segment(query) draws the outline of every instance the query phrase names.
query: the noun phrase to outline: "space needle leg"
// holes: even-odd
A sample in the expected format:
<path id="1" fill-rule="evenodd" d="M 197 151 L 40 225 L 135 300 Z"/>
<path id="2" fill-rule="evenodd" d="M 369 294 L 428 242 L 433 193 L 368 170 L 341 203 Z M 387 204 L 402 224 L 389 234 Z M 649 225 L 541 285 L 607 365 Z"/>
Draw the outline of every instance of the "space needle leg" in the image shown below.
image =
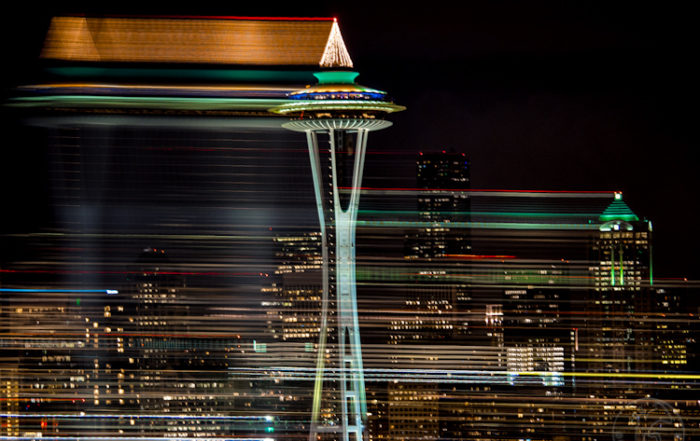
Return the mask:
<path id="1" fill-rule="evenodd" d="M 320 422 L 320 409 L 323 387 L 327 333 L 328 329 L 328 311 L 329 297 L 328 274 L 328 250 L 322 196 L 321 192 L 322 182 L 320 161 L 317 134 L 310 130 L 306 130 L 313 180 L 314 190 L 316 198 L 322 241 L 322 287 L 321 318 L 314 384 L 312 411 L 309 436 L 309 441 L 316 441 Z"/>
<path id="2" fill-rule="evenodd" d="M 355 263 L 355 231 L 362 173 L 366 144 L 366 130 L 358 129 L 356 142 L 352 186 L 348 207 L 344 210 L 340 202 L 339 191 L 334 173 L 333 185 L 334 197 L 334 208 L 336 220 L 336 266 L 337 282 L 339 354 L 341 390 L 341 405 L 344 441 L 361 441 L 364 427 L 363 422 L 366 415 L 365 391 L 357 307 Z M 334 130 L 331 128 L 331 152 L 332 168 L 336 170 L 336 147 L 334 141 Z"/>

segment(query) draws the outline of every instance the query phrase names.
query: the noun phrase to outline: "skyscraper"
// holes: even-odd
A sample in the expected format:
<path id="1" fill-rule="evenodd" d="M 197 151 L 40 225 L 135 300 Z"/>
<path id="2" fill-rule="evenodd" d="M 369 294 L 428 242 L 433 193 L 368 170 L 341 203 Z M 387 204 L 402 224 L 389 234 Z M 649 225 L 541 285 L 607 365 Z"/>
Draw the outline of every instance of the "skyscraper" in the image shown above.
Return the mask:
<path id="1" fill-rule="evenodd" d="M 650 347 L 636 343 L 643 333 L 635 319 L 641 314 L 651 310 L 651 288 L 653 283 L 651 238 L 652 230 L 651 222 L 639 219 L 622 199 L 622 193 L 616 193 L 614 199 L 599 217 L 600 227 L 591 247 L 593 286 L 586 304 L 589 319 L 584 327 L 588 338 L 587 357 L 596 361 L 589 368 L 602 372 L 629 372 L 642 368 L 642 360 L 648 360 L 650 354 L 644 354 Z"/>
<path id="2" fill-rule="evenodd" d="M 415 361 L 428 360 L 435 355 L 424 348 L 428 345 L 451 345 L 459 327 L 457 319 L 457 296 L 466 297 L 466 288 L 447 281 L 445 277 L 449 267 L 453 266 L 472 251 L 466 228 L 451 229 L 445 225 L 451 222 L 466 222 L 469 218 L 469 197 L 467 193 L 470 187 L 469 163 L 464 153 L 439 151 L 430 153 L 422 152 L 416 157 L 416 174 L 417 210 L 418 220 L 436 225 L 406 232 L 404 242 L 404 258 L 411 262 L 417 273 L 407 281 L 400 298 L 402 313 L 391 320 L 388 343 L 392 345 L 414 347 Z M 444 422 L 440 417 L 441 386 L 436 382 L 395 382 L 387 382 L 387 395 L 386 423 L 389 429 L 388 439 L 399 441 L 416 439 L 435 440 L 443 435 Z M 405 365 L 409 360 L 401 359 L 394 362 Z"/>
<path id="3" fill-rule="evenodd" d="M 467 193 L 458 190 L 470 190 L 470 166 L 466 154 L 443 150 L 439 152 L 420 152 L 417 158 L 416 183 L 418 193 L 417 208 L 420 220 L 427 222 L 464 222 L 469 220 L 470 199 Z M 430 259 L 450 255 L 469 254 L 471 246 L 465 229 L 452 230 L 443 226 L 422 229 L 407 237 L 407 258 L 419 258 Z"/>
<path id="4" fill-rule="evenodd" d="M 419 269 L 420 275 L 415 284 L 408 289 L 405 297 L 406 309 L 423 317 L 420 323 L 411 322 L 405 328 L 408 332 L 395 332 L 389 343 L 446 341 L 458 332 L 459 326 L 455 319 L 458 302 L 469 297 L 466 287 L 443 283 L 446 266 L 457 264 L 471 253 L 471 245 L 468 230 L 464 228 L 452 229 L 448 227 L 450 222 L 469 222 L 470 199 L 468 193 L 470 186 L 470 165 L 465 153 L 444 150 L 437 152 L 420 152 L 416 159 L 417 209 L 419 221 L 436 224 L 435 225 L 407 232 L 405 236 L 405 259 L 412 261 Z M 402 326 L 395 324 L 394 329 L 401 331 Z"/>
<path id="5" fill-rule="evenodd" d="M 615 419 L 633 410 L 634 406 L 605 408 L 604 404 L 610 400 L 623 403 L 643 398 L 649 394 L 648 386 L 642 378 L 635 378 L 635 373 L 651 372 L 654 349 L 648 338 L 651 322 L 644 317 L 651 312 L 653 287 L 651 238 L 652 234 L 651 222 L 639 218 L 623 201 L 621 193 L 615 193 L 613 200 L 598 217 L 598 229 L 592 233 L 589 245 L 589 271 L 591 282 L 589 289 L 583 292 L 583 320 L 572 320 L 577 339 L 575 344 L 576 370 L 592 376 L 576 383 L 574 392 L 595 400 L 586 409 L 591 426 L 582 430 L 582 440 L 602 440 L 599 427 L 609 427 L 615 424 Z M 605 375 L 628 375 L 630 379 L 620 382 L 610 381 Z"/>

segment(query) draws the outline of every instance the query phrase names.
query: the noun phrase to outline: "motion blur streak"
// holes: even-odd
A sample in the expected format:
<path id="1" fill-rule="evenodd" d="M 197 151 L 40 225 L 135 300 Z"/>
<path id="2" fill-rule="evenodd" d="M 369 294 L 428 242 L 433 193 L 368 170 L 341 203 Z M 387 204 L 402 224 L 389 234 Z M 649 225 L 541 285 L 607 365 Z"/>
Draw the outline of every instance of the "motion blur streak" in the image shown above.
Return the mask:
<path id="1" fill-rule="evenodd" d="M 391 136 L 400 130 L 400 115 L 392 128 L 369 137 L 363 177 L 352 170 L 361 130 L 389 126 L 382 114 L 404 109 L 389 102 L 384 92 L 357 85 L 337 22 L 332 19 L 209 17 L 66 17 L 53 18 L 42 54 L 42 70 L 4 103 L 17 121 L 18 144 L 8 143 L 6 162 L 18 173 L 6 190 L 0 238 L 0 440 L 110 441 L 239 440 L 308 440 L 314 422 L 321 441 L 339 439 L 325 423 L 339 418 L 343 406 L 363 409 L 353 426 L 365 441 L 516 440 L 700 439 L 700 372 L 697 368 L 700 281 L 656 272 L 655 238 L 664 236 L 620 191 L 585 182 L 573 189 L 481 188 L 471 182 L 469 153 L 420 145 L 394 146 Z M 306 138 L 282 127 L 320 127 L 324 121 L 335 131 L 308 133 L 319 154 L 314 173 L 336 186 L 338 201 L 360 198 L 354 240 L 344 243 L 356 264 L 350 292 L 356 293 L 356 307 L 342 307 L 324 292 L 324 244 L 342 237 L 335 231 L 336 207 L 320 207 L 327 219 L 322 235 L 315 192 L 326 194 L 326 185 L 315 186 Z M 330 322 L 357 314 L 360 345 L 326 325 L 325 348 L 320 342 L 324 306 Z M 341 402 L 348 375 L 364 379 L 365 387 L 344 396 L 362 403 Z M 339 147 L 334 177 L 328 171 L 330 139 Z M 319 359 L 326 369 L 319 382 Z M 303 88 L 317 78 L 324 84 Z"/>
<path id="2" fill-rule="evenodd" d="M 56 17 L 52 21 L 42 54 L 44 58 L 72 61 L 93 62 L 200 63 L 238 65 L 319 65 L 333 26 L 332 19 L 310 21 L 282 20 L 195 18 L 139 18 L 115 17 L 77 17 Z"/>

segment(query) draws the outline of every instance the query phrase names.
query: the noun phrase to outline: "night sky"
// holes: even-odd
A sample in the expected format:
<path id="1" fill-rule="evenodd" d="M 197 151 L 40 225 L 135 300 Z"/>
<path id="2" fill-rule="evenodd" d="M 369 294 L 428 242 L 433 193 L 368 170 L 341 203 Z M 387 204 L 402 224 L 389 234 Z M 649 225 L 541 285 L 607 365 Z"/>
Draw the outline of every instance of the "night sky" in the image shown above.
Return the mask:
<path id="1" fill-rule="evenodd" d="M 697 227 L 698 159 L 697 104 L 699 99 L 697 57 L 698 29 L 690 9 L 659 4 L 655 7 L 636 2 L 471 2 L 453 9 L 434 1 L 419 4 L 351 1 L 334 4 L 330 2 L 294 2 L 262 8 L 228 2 L 225 7 L 199 2 L 196 7 L 150 4 L 146 10 L 135 2 L 122 2 L 117 6 L 70 3 L 41 10 L 31 5 L 14 5 L 5 15 L 10 24 L 3 28 L 5 85 L 29 82 L 51 15 L 66 12 L 129 14 L 166 14 L 316 16 L 337 16 L 361 84 L 388 91 L 397 103 L 407 106 L 408 110 L 391 118 L 396 126 L 370 138 L 370 150 L 386 150 L 411 154 L 418 151 L 450 149 L 466 153 L 472 162 L 472 188 L 488 188 L 560 190 L 622 190 L 626 202 L 638 215 L 654 221 L 655 266 L 658 276 L 700 278 L 697 258 L 700 247 L 700 235 Z M 396 175 L 409 186 L 414 169 L 396 170 Z M 376 180 L 380 171 L 368 168 L 368 179 Z"/>

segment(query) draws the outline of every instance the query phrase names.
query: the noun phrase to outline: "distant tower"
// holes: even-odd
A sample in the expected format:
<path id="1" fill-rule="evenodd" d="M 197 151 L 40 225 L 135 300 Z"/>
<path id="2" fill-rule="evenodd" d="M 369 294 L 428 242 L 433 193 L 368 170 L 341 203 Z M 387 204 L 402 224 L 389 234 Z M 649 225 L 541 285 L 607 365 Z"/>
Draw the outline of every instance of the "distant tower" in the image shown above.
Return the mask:
<path id="1" fill-rule="evenodd" d="M 388 100 L 385 92 L 362 87 L 354 82 L 359 73 L 339 70 L 315 73 L 318 84 L 289 95 L 290 102 L 270 110 L 275 113 L 291 116 L 295 119 L 283 125 L 287 129 L 306 133 L 322 236 L 323 278 L 322 311 L 309 441 L 316 441 L 323 434 L 344 441 L 362 441 L 366 412 L 366 402 L 356 297 L 355 268 L 355 227 L 368 133 L 392 125 L 382 117 L 387 113 L 405 110 Z M 352 68 L 352 63 L 335 22 L 320 67 L 335 69 Z M 337 382 L 339 391 L 329 391 L 335 398 L 326 399 L 329 395 L 324 393 L 324 383 Z M 337 366 L 332 368 L 326 364 L 333 364 L 333 351 L 337 351 Z M 332 332 L 335 327 L 337 331 L 334 346 Z"/>

